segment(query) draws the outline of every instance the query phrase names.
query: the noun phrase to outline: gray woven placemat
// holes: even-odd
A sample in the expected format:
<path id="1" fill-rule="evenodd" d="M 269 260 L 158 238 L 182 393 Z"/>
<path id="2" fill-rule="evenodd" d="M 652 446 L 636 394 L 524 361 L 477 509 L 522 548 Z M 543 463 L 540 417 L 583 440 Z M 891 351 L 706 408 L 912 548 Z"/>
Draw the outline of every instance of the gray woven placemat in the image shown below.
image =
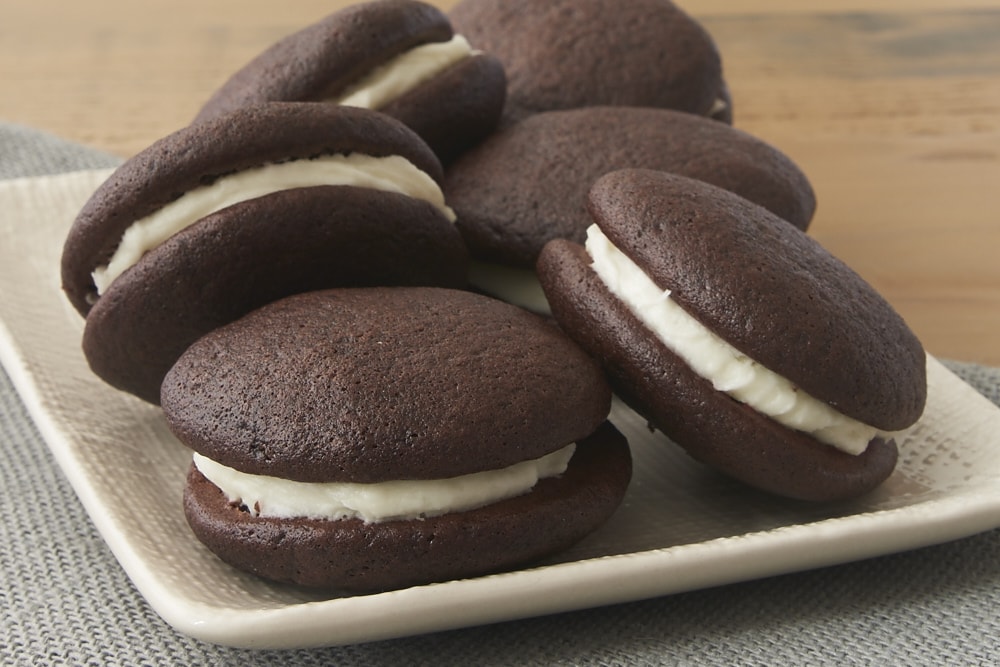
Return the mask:
<path id="1" fill-rule="evenodd" d="M 857 563 L 615 606 L 356 646 L 294 651 L 248 651 L 209 645 L 178 634 L 149 609 L 105 546 L 31 421 L 5 373 L 0 373 L 0 611 L 0 664 L 5 665 L 535 665 L 994 665 L 1000 657 L 1000 530 L 950 543 Z M 0 124 L 0 177 L 8 178 L 114 165 L 117 159 L 26 128 Z M 950 362 L 949 367 L 1000 405 L 1000 370 Z"/>

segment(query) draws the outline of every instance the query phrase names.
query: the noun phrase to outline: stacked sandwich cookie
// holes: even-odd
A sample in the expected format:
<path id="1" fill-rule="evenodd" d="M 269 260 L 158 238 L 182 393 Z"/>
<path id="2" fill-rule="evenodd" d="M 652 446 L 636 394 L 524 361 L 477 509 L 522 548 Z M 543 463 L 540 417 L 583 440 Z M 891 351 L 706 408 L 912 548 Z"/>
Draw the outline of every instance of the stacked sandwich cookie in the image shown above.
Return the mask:
<path id="1" fill-rule="evenodd" d="M 446 15 L 433 6 L 411 0 L 381 0 L 349 6 L 275 43 L 238 71 L 214 93 L 196 116 L 196 123 L 245 106 L 278 101 L 311 102 L 346 105 L 377 110 L 399 119 L 418 133 L 445 163 L 489 134 L 498 124 L 507 91 L 503 66 L 491 55 L 475 50 L 465 37 L 455 34 Z"/>
<path id="2" fill-rule="evenodd" d="M 448 13 L 456 28 L 503 63 L 509 83 L 503 124 L 510 124 L 538 112 L 608 105 L 675 109 L 732 123 L 732 101 L 722 75 L 722 62 L 714 41 L 704 28 L 670 0 L 631 0 L 627 2 L 610 2 L 606 0 L 461 0 Z"/>
<path id="3" fill-rule="evenodd" d="M 772 146 L 738 129 L 693 114 L 654 108 L 602 106 L 538 113 L 498 132 L 460 158 L 445 172 L 445 196 L 457 214 L 457 225 L 468 246 L 473 262 L 469 279 L 482 290 L 538 311 L 548 310 L 534 277 L 534 264 L 546 242 L 557 237 L 582 242 L 589 222 L 585 205 L 588 188 L 602 173 L 625 168 L 647 168 L 667 171 L 709 182 L 737 193 L 764 206 L 802 230 L 808 229 L 817 203 L 809 180 L 791 159 Z"/>
<path id="4" fill-rule="evenodd" d="M 76 219 L 65 243 L 62 259 L 63 286 L 71 302 L 86 319 L 83 347 L 93 371 L 111 384 L 151 402 L 158 402 L 160 381 L 177 357 L 198 337 L 274 299 L 311 289 L 344 285 L 412 284 L 464 287 L 468 255 L 440 191 L 441 166 L 427 146 L 409 129 L 385 115 L 344 107 L 288 103 L 251 107 L 182 129 L 128 160 L 98 189 Z"/>
<path id="5" fill-rule="evenodd" d="M 765 491 L 805 500 L 840 500 L 870 491 L 892 474 L 898 456 L 892 433 L 909 427 L 921 416 L 926 398 L 925 354 L 918 340 L 895 311 L 861 278 L 806 235 L 759 206 L 714 186 L 666 173 L 646 170 L 623 170 L 601 177 L 589 193 L 589 209 L 594 220 L 584 246 L 561 239 L 547 244 L 539 260 L 539 275 L 557 321 L 583 346 L 602 361 L 617 392 L 652 423 L 699 460 Z"/>
<path id="6" fill-rule="evenodd" d="M 372 591 L 477 575 L 514 567 L 566 548 L 603 523 L 620 503 L 631 475 L 631 458 L 624 438 L 606 421 L 612 396 L 598 365 L 550 323 L 513 306 L 465 291 L 396 287 L 312 292 L 277 301 L 195 342 L 172 369 L 163 384 L 163 408 L 173 433 L 197 452 L 185 493 L 185 512 L 196 535 L 226 562 L 268 578 L 310 586 Z"/>

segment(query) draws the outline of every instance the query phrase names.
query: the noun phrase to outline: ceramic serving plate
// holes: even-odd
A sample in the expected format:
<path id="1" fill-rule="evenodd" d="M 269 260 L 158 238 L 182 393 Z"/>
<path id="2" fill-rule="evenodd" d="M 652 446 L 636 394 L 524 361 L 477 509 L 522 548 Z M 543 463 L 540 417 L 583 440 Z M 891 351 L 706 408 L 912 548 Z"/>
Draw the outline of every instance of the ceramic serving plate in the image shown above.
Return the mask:
<path id="1" fill-rule="evenodd" d="M 900 441 L 901 461 L 895 474 L 873 494 L 848 503 L 818 506 L 780 500 L 747 489 L 700 467 L 623 405 L 615 404 L 611 418 L 630 440 L 636 471 L 624 504 L 606 525 L 566 553 L 528 569 L 371 595 L 322 596 L 266 582 L 226 567 L 193 538 L 183 517 L 180 498 L 191 454 L 170 436 L 159 410 L 109 388 L 91 374 L 80 351 L 81 321 L 59 290 L 58 263 L 63 238 L 78 208 L 109 172 L 93 171 L 0 183 L 0 357 L 56 459 L 104 539 L 147 602 L 175 629 L 206 641 L 245 647 L 305 647 L 361 642 L 620 602 L 838 563 L 945 541 L 1000 526 L 1000 411 L 934 359 L 928 359 L 929 399 L 925 417 Z"/>

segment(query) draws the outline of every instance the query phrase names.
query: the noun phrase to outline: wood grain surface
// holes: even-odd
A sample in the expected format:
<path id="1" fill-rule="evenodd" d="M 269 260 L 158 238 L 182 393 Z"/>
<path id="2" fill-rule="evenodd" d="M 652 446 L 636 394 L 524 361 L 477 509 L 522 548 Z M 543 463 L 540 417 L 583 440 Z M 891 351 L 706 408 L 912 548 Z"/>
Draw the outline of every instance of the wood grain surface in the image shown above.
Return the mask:
<path id="1" fill-rule="evenodd" d="M 751 4 L 729 0 L 694 0 L 681 5 L 705 24 L 718 43 L 735 102 L 736 126 L 772 143 L 796 160 L 813 181 L 820 202 L 812 234 L 876 286 L 910 323 L 933 355 L 1000 366 L 1000 87 L 1000 0 L 802 0 L 765 0 Z M 208 95 L 232 72 L 273 41 L 349 3 L 313 0 L 277 4 L 263 1 L 109 0 L 69 3 L 59 0 L 4 0 L 0 9 L 0 120 L 31 126 L 126 157 L 188 122 Z"/>

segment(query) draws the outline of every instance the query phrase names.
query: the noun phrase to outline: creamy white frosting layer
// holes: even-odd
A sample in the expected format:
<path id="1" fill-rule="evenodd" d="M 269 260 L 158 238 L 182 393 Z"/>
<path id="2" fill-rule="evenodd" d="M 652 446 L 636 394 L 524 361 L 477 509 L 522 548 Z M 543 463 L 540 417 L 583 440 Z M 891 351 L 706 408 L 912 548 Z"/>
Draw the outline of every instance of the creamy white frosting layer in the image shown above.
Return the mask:
<path id="1" fill-rule="evenodd" d="M 854 455 L 864 452 L 872 438 L 891 435 L 847 416 L 803 391 L 791 382 L 742 353 L 697 321 L 670 298 L 670 292 L 661 289 L 633 262 L 610 241 L 595 224 L 587 232 L 586 248 L 593 261 L 592 267 L 609 290 L 629 308 L 668 348 L 679 356 L 699 375 L 712 383 L 715 390 L 722 391 L 789 428 L 806 433 L 822 442 Z"/>
<path id="2" fill-rule="evenodd" d="M 335 97 L 328 100 L 342 105 L 375 109 L 379 109 L 392 100 L 399 97 L 458 62 L 476 53 L 462 35 L 455 35 L 451 40 L 420 45 L 399 55 L 376 68 Z"/>
<path id="3" fill-rule="evenodd" d="M 571 444 L 541 458 L 523 462 L 501 469 L 475 473 L 447 479 L 389 481 L 369 484 L 351 483 L 310 483 L 244 473 L 222 465 L 198 454 L 194 455 L 194 464 L 203 475 L 225 493 L 231 502 L 238 502 L 256 516 L 280 518 L 304 517 L 335 520 L 357 518 L 369 523 L 393 520 L 412 520 L 475 509 L 529 492 L 540 480 L 561 475 L 567 468 L 576 444 Z"/>
<path id="4" fill-rule="evenodd" d="M 715 99 L 712 106 L 707 115 L 711 116 L 724 111 L 728 108 L 728 104 L 725 99 L 720 97 Z"/>
<path id="5" fill-rule="evenodd" d="M 456 215 L 446 204 L 440 186 L 428 175 L 402 156 L 376 157 L 353 153 L 349 155 L 338 154 L 264 165 L 221 177 L 211 184 L 193 189 L 144 218 L 135 221 L 125 232 L 109 263 L 94 270 L 92 275 L 98 294 L 102 294 L 115 279 L 139 260 L 144 254 L 203 217 L 235 204 L 281 191 L 295 188 L 330 185 L 349 185 L 402 194 L 427 201 L 439 209 L 453 223 Z"/>

